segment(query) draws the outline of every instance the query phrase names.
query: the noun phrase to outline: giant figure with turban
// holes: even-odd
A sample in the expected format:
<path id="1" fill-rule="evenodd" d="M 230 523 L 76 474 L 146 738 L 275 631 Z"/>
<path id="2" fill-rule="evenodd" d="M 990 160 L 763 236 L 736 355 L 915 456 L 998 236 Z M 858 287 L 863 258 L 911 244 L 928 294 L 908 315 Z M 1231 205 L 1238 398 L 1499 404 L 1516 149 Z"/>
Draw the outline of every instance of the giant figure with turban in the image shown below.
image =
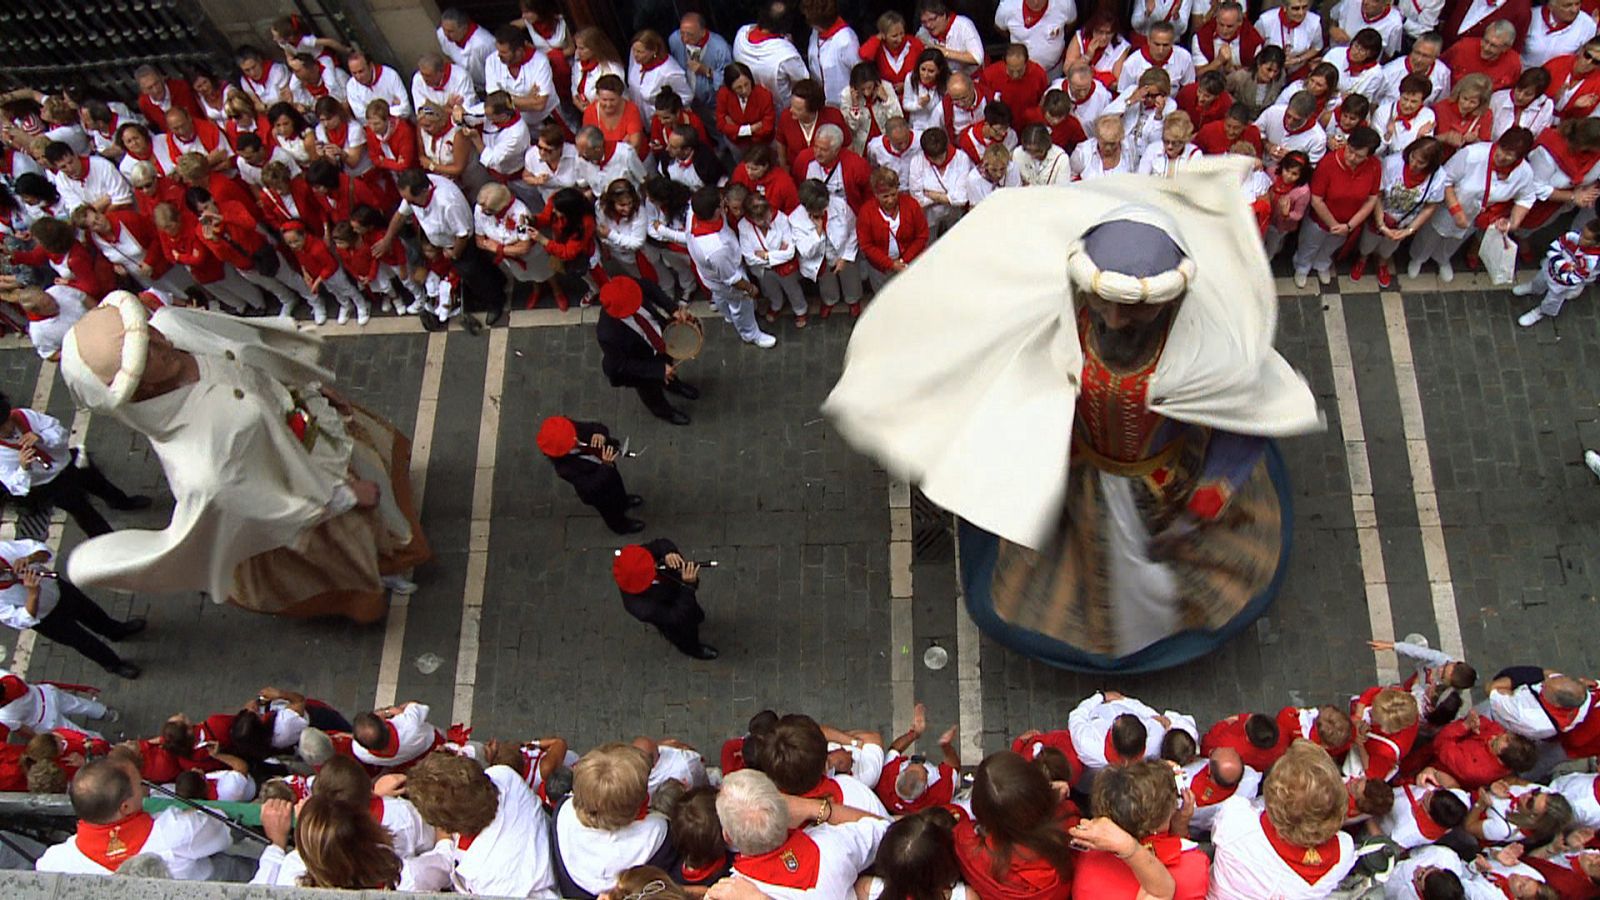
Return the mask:
<path id="1" fill-rule="evenodd" d="M 1140 671 L 1173 665 L 1214 649 L 1261 614 L 1280 585 L 1289 547 L 1289 492 L 1273 440 L 1323 427 L 1308 385 L 1272 347 L 1278 300 L 1254 222 L 1240 192 L 1238 163 L 1219 159 L 1168 180 L 1126 174 L 1069 186 L 1002 191 L 971 211 L 950 234 L 887 286 L 852 336 L 844 372 L 825 407 L 845 437 L 959 517 L 960 570 L 968 609 L 985 632 L 1011 648 L 1059 666 L 1090 671 Z"/>
<path id="2" fill-rule="evenodd" d="M 401 573 L 431 557 L 410 499 L 408 439 L 379 417 L 345 400 L 332 389 L 333 374 L 319 364 L 321 340 L 277 319 L 245 319 L 199 310 L 165 307 L 151 315 L 132 293 L 114 292 L 75 325 L 64 342 L 60 369 L 79 406 L 113 418 L 150 439 L 176 501 L 172 521 L 164 530 L 122 530 L 83 542 L 67 561 L 73 583 L 144 593 L 200 591 L 250 610 L 292 616 L 342 616 L 360 622 L 376 621 L 385 615 L 387 590 L 411 590 Z"/>

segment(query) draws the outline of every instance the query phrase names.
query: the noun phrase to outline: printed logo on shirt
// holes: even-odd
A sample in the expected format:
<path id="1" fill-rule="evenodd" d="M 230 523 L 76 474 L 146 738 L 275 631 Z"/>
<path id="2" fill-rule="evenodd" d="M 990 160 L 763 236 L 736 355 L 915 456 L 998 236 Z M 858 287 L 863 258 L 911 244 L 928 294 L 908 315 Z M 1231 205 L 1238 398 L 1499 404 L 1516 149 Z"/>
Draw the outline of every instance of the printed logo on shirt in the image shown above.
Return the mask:
<path id="1" fill-rule="evenodd" d="M 797 857 L 792 850 L 785 850 L 782 854 L 780 858 L 783 865 L 788 872 L 793 873 L 797 872 L 799 868 L 799 862 Z"/>

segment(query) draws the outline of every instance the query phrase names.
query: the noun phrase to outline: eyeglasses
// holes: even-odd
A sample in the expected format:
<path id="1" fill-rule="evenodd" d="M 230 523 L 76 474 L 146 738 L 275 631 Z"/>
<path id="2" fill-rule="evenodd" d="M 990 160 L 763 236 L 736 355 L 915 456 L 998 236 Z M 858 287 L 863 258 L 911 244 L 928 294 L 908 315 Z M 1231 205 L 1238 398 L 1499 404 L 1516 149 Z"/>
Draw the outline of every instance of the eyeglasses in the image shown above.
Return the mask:
<path id="1" fill-rule="evenodd" d="M 658 879 L 650 882 L 641 887 L 638 891 L 625 895 L 623 900 L 642 900 L 667 890 L 667 884 Z"/>

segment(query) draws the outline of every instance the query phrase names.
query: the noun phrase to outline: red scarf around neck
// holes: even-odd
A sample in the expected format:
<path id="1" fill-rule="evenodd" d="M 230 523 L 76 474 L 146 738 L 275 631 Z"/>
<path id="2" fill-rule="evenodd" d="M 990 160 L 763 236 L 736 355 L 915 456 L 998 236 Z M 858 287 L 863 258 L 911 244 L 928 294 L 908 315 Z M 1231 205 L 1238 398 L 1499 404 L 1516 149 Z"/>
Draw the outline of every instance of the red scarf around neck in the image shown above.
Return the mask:
<path id="1" fill-rule="evenodd" d="M 148 839 L 153 829 L 154 819 L 150 814 L 140 811 L 130 816 L 105 825 L 98 825 L 83 821 L 78 824 L 75 843 L 80 852 L 108 870 L 115 872 L 126 859 L 138 854 Z"/>
<path id="2" fill-rule="evenodd" d="M 1339 833 L 1335 834 L 1317 846 L 1308 848 L 1291 843 L 1280 835 L 1267 814 L 1263 812 L 1260 817 L 1260 823 L 1267 840 L 1281 860 L 1308 884 L 1314 884 L 1330 871 L 1340 860 Z"/>

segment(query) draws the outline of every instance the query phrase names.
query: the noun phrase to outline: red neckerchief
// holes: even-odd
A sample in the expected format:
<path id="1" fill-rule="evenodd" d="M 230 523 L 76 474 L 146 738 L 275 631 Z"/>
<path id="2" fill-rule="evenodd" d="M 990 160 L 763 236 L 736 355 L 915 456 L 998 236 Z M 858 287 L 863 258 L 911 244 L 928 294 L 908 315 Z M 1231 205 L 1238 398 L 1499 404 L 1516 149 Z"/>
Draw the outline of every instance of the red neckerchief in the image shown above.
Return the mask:
<path id="1" fill-rule="evenodd" d="M 1432 819 L 1423 797 L 1427 795 L 1419 796 L 1413 792 L 1413 787 L 1408 785 L 1403 788 L 1407 800 L 1419 833 L 1429 842 L 1436 841 L 1450 830 L 1440 825 Z"/>
<path id="2" fill-rule="evenodd" d="M 387 730 L 388 740 L 383 749 L 379 750 L 367 748 L 369 753 L 376 757 L 383 759 L 390 759 L 395 757 L 401 748 L 401 743 L 397 727 L 385 719 L 385 726 Z"/>
<path id="3" fill-rule="evenodd" d="M 810 799 L 821 799 L 826 797 L 835 805 L 843 805 L 845 801 L 842 788 L 835 779 L 825 776 L 811 789 L 800 796 Z"/>
<path id="4" fill-rule="evenodd" d="M 452 43 L 460 49 L 465 50 L 467 44 L 477 31 L 479 27 L 474 23 L 472 23 L 461 40 L 459 42 L 452 39 Z"/>
<path id="5" fill-rule="evenodd" d="M 1091 57 L 1089 54 L 1089 48 L 1091 39 L 1086 30 L 1080 30 L 1077 36 L 1080 44 L 1080 52 L 1081 56 L 1087 56 L 1089 64 L 1093 67 L 1097 64 L 1101 56 L 1105 53 L 1107 48 L 1103 47 L 1095 52 Z"/>
<path id="6" fill-rule="evenodd" d="M 883 151 L 897 158 L 901 157 L 910 150 L 910 145 L 904 150 L 897 150 L 893 147 L 888 134 L 885 134 L 880 137 L 879 142 Z"/>
<path id="7" fill-rule="evenodd" d="M 452 70 L 452 65 L 449 61 L 445 61 L 439 70 L 437 84 L 433 83 L 425 79 L 427 86 L 435 91 L 442 90 L 448 83 Z"/>
<path id="8" fill-rule="evenodd" d="M 747 40 L 753 44 L 758 44 L 766 41 L 780 38 L 781 36 L 773 33 L 767 32 L 759 26 L 752 26 L 747 33 Z"/>
<path id="9" fill-rule="evenodd" d="M 703 236 L 720 233 L 724 226 L 723 217 L 720 215 L 712 219 L 704 220 L 692 220 L 691 225 L 691 236 Z"/>
<path id="10" fill-rule="evenodd" d="M 1287 109 L 1286 107 L 1282 123 L 1287 136 L 1300 134 L 1309 130 L 1315 124 L 1318 118 L 1314 115 L 1307 116 L 1303 125 L 1294 129 L 1289 129 L 1286 123 Z"/>
<path id="11" fill-rule="evenodd" d="M 1232 796 L 1238 791 L 1239 783 L 1229 787 L 1220 786 L 1212 779 L 1208 765 L 1195 774 L 1190 780 L 1190 789 L 1195 799 L 1196 807 L 1218 804 Z"/>
<path id="12" fill-rule="evenodd" d="M 928 30 L 930 35 L 938 43 L 943 44 L 945 39 L 948 34 L 954 19 L 954 13 L 946 15 L 944 30 L 942 32 L 936 31 L 930 27 Z"/>
<path id="13" fill-rule="evenodd" d="M 560 25 L 559 20 L 553 23 L 547 23 L 539 21 L 534 21 L 531 25 L 532 30 L 541 37 L 548 41 L 555 35 Z"/>
<path id="14" fill-rule="evenodd" d="M 513 64 L 508 64 L 507 68 L 510 74 L 514 77 L 518 75 L 522 67 L 529 62 L 537 51 L 532 45 L 523 47 L 524 52 L 521 58 Z"/>
<path id="15" fill-rule="evenodd" d="M 368 810 L 369 814 L 373 820 L 381 825 L 383 820 L 385 807 L 384 800 L 381 795 L 373 794 L 369 800 Z"/>
<path id="16" fill-rule="evenodd" d="M 841 31 L 848 27 L 846 21 L 841 17 L 837 17 L 834 22 L 824 29 L 818 32 L 818 40 L 819 44 L 829 40 Z"/>
<path id="17" fill-rule="evenodd" d="M 1349 74 L 1353 75 L 1357 75 L 1377 65 L 1377 56 L 1370 57 L 1367 62 L 1359 66 L 1350 62 L 1347 53 L 1346 60 Z"/>
<path id="18" fill-rule="evenodd" d="M 1330 871 L 1340 860 L 1338 833 L 1315 847 L 1308 848 L 1293 844 L 1281 837 L 1267 814 L 1263 811 L 1259 820 L 1264 834 L 1277 856 L 1308 884 L 1314 884 Z"/>
<path id="19" fill-rule="evenodd" d="M 1161 63 L 1157 63 L 1150 54 L 1149 46 L 1147 42 L 1143 47 L 1140 48 L 1140 52 L 1143 57 L 1149 64 L 1153 68 L 1162 68 L 1164 71 L 1165 62 Z M 1167 62 L 1171 61 L 1170 55 Z"/>
<path id="20" fill-rule="evenodd" d="M 1429 173 L 1414 173 L 1408 161 L 1403 164 L 1402 175 L 1402 182 L 1405 187 L 1413 188 L 1422 183 Z"/>
<path id="21" fill-rule="evenodd" d="M 32 431 L 32 427 L 21 409 L 13 408 L 8 419 L 24 436 Z M 36 444 L 34 448 L 38 461 L 46 465 L 53 464 L 53 458 L 44 449 L 42 444 Z M 0 445 L 12 449 L 21 450 L 20 442 L 13 442 L 5 440 L 0 440 Z"/>
<path id="22" fill-rule="evenodd" d="M 141 811 L 127 817 L 105 825 L 98 825 L 82 821 L 78 823 L 74 842 L 80 852 L 109 871 L 115 871 L 126 859 L 138 854 L 148 839 L 153 829 L 154 819 L 150 814 Z"/>
<path id="23" fill-rule="evenodd" d="M 1547 30 L 1547 35 L 1553 35 L 1571 26 L 1576 20 L 1576 16 L 1570 21 L 1558 26 L 1553 19 L 1550 11 L 1550 7 L 1547 3 L 1541 10 L 1541 14 Z"/>
<path id="24" fill-rule="evenodd" d="M 739 855 L 732 867 L 741 874 L 760 883 L 801 890 L 810 890 L 816 886 L 820 872 L 820 852 L 813 839 L 800 830 L 793 830 L 783 844 L 768 853 L 753 856 Z"/>
<path id="25" fill-rule="evenodd" d="M 1037 11 L 1032 10 L 1025 0 L 1021 5 L 1021 12 L 1022 24 L 1024 28 L 1030 28 L 1034 27 L 1048 10 L 1048 1 Z"/>
<path id="26" fill-rule="evenodd" d="M 302 81 L 302 86 L 311 97 L 319 99 L 329 95 L 329 89 L 325 80 L 320 80 L 316 85 L 307 84 Z"/>
<path id="27" fill-rule="evenodd" d="M 459 849 L 464 852 L 469 850 L 479 833 L 475 833 L 470 835 L 464 834 L 458 834 L 456 837 L 456 844 Z"/>
<path id="28" fill-rule="evenodd" d="M 1279 173 L 1274 179 L 1269 189 L 1275 194 L 1282 195 L 1286 194 L 1295 189 L 1298 185 L 1291 184 L 1284 180 Z"/>
<path id="29" fill-rule="evenodd" d="M 113 112 L 112 120 L 109 128 L 105 130 L 96 130 L 96 133 L 108 139 L 113 138 L 120 124 L 120 118 Z"/>
<path id="30" fill-rule="evenodd" d="M 135 152 L 130 149 L 124 148 L 128 155 L 139 161 L 151 161 L 154 155 L 153 146 L 150 146 L 143 155 Z"/>
<path id="31" fill-rule="evenodd" d="M 1425 107 L 1425 104 L 1421 106 L 1409 116 L 1404 116 L 1399 113 L 1398 101 L 1394 101 L 1394 121 L 1403 129 L 1410 130 L 1411 124 Z"/>
<path id="32" fill-rule="evenodd" d="M 680 871 L 684 881 L 689 884 L 693 885 L 701 883 L 720 870 L 726 863 L 725 859 L 716 859 L 703 867 L 692 867 L 685 863 L 680 863 Z"/>
<path id="33" fill-rule="evenodd" d="M 1431 79 L 1431 73 L 1435 65 L 1437 65 L 1437 60 L 1431 63 L 1426 71 L 1420 73 L 1411 68 L 1411 62 L 1408 54 L 1405 63 L 1407 74 L 1421 74 Z"/>
<path id="34" fill-rule="evenodd" d="M 276 63 L 268 61 L 262 68 L 263 77 L 259 80 L 252 78 L 246 74 L 246 80 L 257 86 L 260 92 L 265 92 L 271 79 L 272 70 Z"/>
<path id="35" fill-rule="evenodd" d="M 640 68 L 641 74 L 652 71 L 665 63 L 669 57 L 661 56 L 648 63 L 641 64 Z"/>
<path id="36" fill-rule="evenodd" d="M 1278 22 L 1280 33 L 1280 39 L 1281 45 L 1287 49 L 1290 45 L 1290 38 L 1305 21 L 1305 18 L 1298 23 L 1289 23 L 1285 7 L 1280 6 L 1279 11 Z"/>
<path id="37" fill-rule="evenodd" d="M 382 71 L 382 65 L 373 63 L 369 66 L 368 71 L 371 76 L 371 82 L 361 82 L 359 78 L 355 79 L 365 87 L 373 87 L 381 77 Z"/>
<path id="38" fill-rule="evenodd" d="M 1512 898 L 1515 896 L 1512 892 L 1508 876 L 1497 872 L 1486 872 L 1485 878 L 1495 885 L 1507 898 Z"/>
<path id="39" fill-rule="evenodd" d="M 598 68 L 600 60 L 596 59 L 592 59 L 586 62 L 580 61 L 579 79 L 576 93 L 581 96 L 587 96 L 587 83 L 591 72 Z"/>
<path id="40" fill-rule="evenodd" d="M 1600 151 L 1576 152 L 1565 137 L 1556 128 L 1547 128 L 1539 135 L 1536 146 L 1542 147 L 1550 154 L 1564 174 L 1576 184 L 1600 159 Z"/>
<path id="41" fill-rule="evenodd" d="M 1368 18 L 1363 9 L 1360 14 L 1364 23 L 1369 25 L 1377 23 L 1387 17 L 1392 7 L 1386 5 L 1383 9 L 1377 16 Z"/>
<path id="42" fill-rule="evenodd" d="M 349 134 L 349 121 L 347 118 L 336 130 L 330 127 L 324 126 L 325 133 L 328 135 L 329 141 L 342 149 L 346 147 Z"/>
<path id="43" fill-rule="evenodd" d="M 1182 837 L 1164 833 L 1149 836 L 1140 841 L 1141 845 L 1148 849 L 1169 869 L 1178 863 L 1180 857 L 1184 850 Z"/>

